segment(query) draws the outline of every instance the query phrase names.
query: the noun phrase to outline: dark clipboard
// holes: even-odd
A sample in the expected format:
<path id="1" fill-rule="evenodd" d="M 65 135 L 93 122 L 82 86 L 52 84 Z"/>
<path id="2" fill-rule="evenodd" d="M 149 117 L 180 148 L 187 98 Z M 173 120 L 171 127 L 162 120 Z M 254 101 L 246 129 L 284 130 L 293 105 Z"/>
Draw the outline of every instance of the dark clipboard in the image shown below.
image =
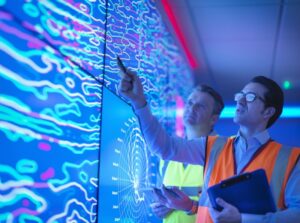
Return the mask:
<path id="1" fill-rule="evenodd" d="M 270 212 L 275 212 L 276 208 L 272 194 L 267 179 L 264 169 L 259 169 L 252 172 L 248 172 L 225 180 L 218 184 L 212 186 L 207 190 L 210 201 L 213 207 L 221 212 L 222 208 L 216 203 L 215 199 L 219 197 L 227 202 L 235 206 L 241 213 L 258 214 L 264 214 Z"/>

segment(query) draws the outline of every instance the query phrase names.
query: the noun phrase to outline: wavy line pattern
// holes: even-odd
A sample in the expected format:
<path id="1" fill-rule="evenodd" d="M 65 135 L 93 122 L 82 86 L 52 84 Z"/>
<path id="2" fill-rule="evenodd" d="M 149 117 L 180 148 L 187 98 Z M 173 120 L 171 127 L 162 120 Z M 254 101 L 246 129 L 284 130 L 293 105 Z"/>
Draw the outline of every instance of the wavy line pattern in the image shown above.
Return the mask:
<path id="1" fill-rule="evenodd" d="M 0 222 L 96 222 L 98 216 L 98 222 L 153 222 L 148 208 L 149 200 L 145 191 L 155 180 L 153 157 L 147 151 L 137 120 L 132 113 L 122 114 L 115 103 L 106 98 L 102 107 L 103 85 L 118 96 L 117 85 L 119 80 L 116 56 L 120 56 L 128 68 L 137 72 L 141 79 L 152 111 L 170 132 L 174 132 L 175 113 L 173 113 L 176 103 L 174 99 L 176 95 L 186 96 L 192 86 L 190 72 L 172 36 L 163 21 L 154 0 L 127 0 L 123 1 L 107 0 L 22 0 L 16 1 L 0 0 L 0 139 L 1 143 L 0 170 Z M 114 111 L 121 121 L 113 123 L 110 119 Z M 102 115 L 105 110 L 110 116 L 103 120 Z M 123 103 L 125 112 L 132 109 Z M 112 129 L 118 130 L 112 135 Z M 111 140 L 112 145 L 106 140 Z"/>
<path id="2" fill-rule="evenodd" d="M 0 220 L 6 222 L 95 222 L 97 213 L 98 170 L 99 160 L 101 92 L 102 86 L 94 77 L 85 73 L 84 64 L 88 62 L 89 57 L 83 56 L 85 62 L 80 62 L 81 67 L 73 63 L 74 59 L 65 53 L 63 58 L 59 46 L 72 48 L 79 52 L 79 48 L 95 44 L 83 41 L 84 45 L 80 45 L 79 37 L 71 41 L 65 40 L 61 28 L 57 34 L 50 27 L 51 17 L 60 28 L 69 23 L 55 17 L 60 13 L 66 18 L 61 4 L 60 11 L 51 11 L 56 3 L 48 6 L 46 1 L 32 2 L 17 5 L 16 10 L 23 16 L 27 16 L 24 21 L 33 26 L 44 25 L 43 31 L 52 37 L 48 39 L 52 46 L 46 42 L 45 36 L 33 35 L 28 26 L 24 28 L 15 17 L 6 10 L 0 11 L 0 56 L 1 60 L 0 71 L 1 92 L 0 99 L 0 139 L 2 144 L 0 162 Z M 92 15 L 84 16 L 90 20 L 79 20 L 91 29 Z M 70 33 L 79 33 L 80 30 L 72 30 L 68 27 Z M 5 7 L 10 7 L 11 1 L 7 1 Z M 76 14 L 69 9 L 65 12 Z M 52 12 L 45 17 L 47 7 L 47 13 Z M 78 56 L 72 52 L 74 58 Z"/>
<path id="3" fill-rule="evenodd" d="M 138 222 L 142 223 L 147 222 L 155 222 L 149 209 L 150 199 L 149 195 L 151 186 L 155 185 L 155 172 L 154 159 L 148 151 L 140 129 L 138 121 L 135 117 L 132 109 L 115 95 L 104 87 L 103 96 L 103 119 L 102 124 L 106 127 L 102 132 L 101 140 L 102 146 L 101 145 L 100 190 L 100 201 L 98 213 L 100 217 L 99 222 Z"/>

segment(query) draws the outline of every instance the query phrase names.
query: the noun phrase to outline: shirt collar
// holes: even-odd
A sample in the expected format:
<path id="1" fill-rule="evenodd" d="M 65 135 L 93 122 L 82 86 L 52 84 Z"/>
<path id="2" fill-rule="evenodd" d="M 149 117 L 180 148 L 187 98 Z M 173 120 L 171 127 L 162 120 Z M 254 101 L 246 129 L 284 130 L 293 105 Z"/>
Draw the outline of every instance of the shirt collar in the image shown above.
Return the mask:
<path id="1" fill-rule="evenodd" d="M 209 134 L 208 136 L 213 136 L 218 135 L 216 131 L 213 129 L 212 129 Z M 194 138 L 194 139 L 198 139 L 202 137 L 201 136 L 199 137 Z M 187 138 L 187 136 L 184 137 Z M 206 137 L 205 135 L 204 137 Z"/>
<path id="2" fill-rule="evenodd" d="M 258 133 L 252 137 L 249 141 L 254 141 L 254 140 L 259 142 L 262 145 L 266 143 L 270 138 L 270 135 L 267 129 L 266 129 L 263 131 Z M 235 141 L 239 139 L 239 138 L 243 138 L 239 130 L 238 133 L 237 133 Z"/>
<path id="3" fill-rule="evenodd" d="M 213 136 L 218 134 L 217 133 L 213 128 L 209 134 L 209 136 Z"/>

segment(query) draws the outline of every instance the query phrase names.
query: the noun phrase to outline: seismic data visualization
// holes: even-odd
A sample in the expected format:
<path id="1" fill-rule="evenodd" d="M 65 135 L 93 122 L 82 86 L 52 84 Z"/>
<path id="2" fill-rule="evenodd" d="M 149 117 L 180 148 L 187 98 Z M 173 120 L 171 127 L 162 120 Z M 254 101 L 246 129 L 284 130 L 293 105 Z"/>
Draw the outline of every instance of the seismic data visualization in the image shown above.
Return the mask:
<path id="1" fill-rule="evenodd" d="M 149 205 L 151 201 L 151 196 L 150 189 L 154 186 L 156 177 L 155 174 L 155 160 L 147 150 L 146 144 L 142 136 L 138 121 L 129 105 L 123 101 L 108 89 L 104 88 L 103 95 L 102 122 L 100 172 L 99 181 L 101 186 L 99 189 L 99 197 L 101 201 L 99 205 L 99 222 L 151 222 L 152 215 L 149 209 Z"/>

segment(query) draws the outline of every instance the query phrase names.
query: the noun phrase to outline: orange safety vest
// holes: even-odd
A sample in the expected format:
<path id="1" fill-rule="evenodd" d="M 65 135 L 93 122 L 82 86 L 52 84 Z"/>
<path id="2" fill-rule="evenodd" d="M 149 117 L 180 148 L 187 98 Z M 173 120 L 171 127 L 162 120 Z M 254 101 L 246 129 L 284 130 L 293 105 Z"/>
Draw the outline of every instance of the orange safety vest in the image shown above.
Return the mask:
<path id="1" fill-rule="evenodd" d="M 292 171 L 300 156 L 300 148 L 284 146 L 274 141 L 270 140 L 260 147 L 253 156 L 247 165 L 245 166 L 241 172 L 249 172 L 261 168 L 265 170 L 270 187 L 278 209 L 285 209 L 286 207 L 284 202 L 285 190 L 286 185 Z M 207 193 L 207 188 L 237 174 L 236 171 L 234 150 L 233 147 L 234 138 L 227 138 L 215 136 L 211 136 L 207 137 L 206 155 L 204 170 L 204 184 L 202 190 L 202 194 L 199 201 L 199 204 L 196 223 L 211 223 L 213 222 L 210 216 L 208 207 L 210 203 Z"/>

